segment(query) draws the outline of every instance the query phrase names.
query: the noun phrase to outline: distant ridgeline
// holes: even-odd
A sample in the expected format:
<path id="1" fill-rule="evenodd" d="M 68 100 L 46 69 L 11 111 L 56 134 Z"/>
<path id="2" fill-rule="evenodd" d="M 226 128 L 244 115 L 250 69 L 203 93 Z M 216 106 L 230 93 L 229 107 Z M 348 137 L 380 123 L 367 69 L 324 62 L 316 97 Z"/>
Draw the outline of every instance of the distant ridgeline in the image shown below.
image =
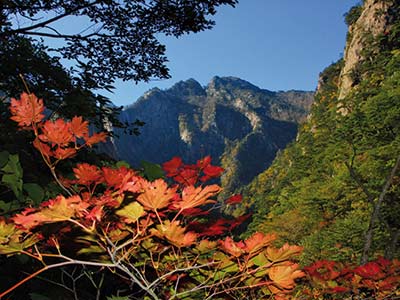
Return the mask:
<path id="1" fill-rule="evenodd" d="M 177 83 L 171 88 L 166 90 L 152 89 L 121 113 L 121 121 L 134 121 L 138 119 L 146 123 L 142 128 L 140 136 L 131 136 L 117 131 L 118 138 L 114 140 L 114 146 L 119 158 L 127 161 L 133 166 L 138 166 L 141 160 L 157 163 L 165 162 L 175 156 L 180 156 L 189 164 L 207 155 L 212 155 L 213 164 L 222 164 L 226 171 L 222 181 L 225 195 L 248 183 L 271 164 L 278 150 L 283 148 L 296 137 L 298 124 L 305 120 L 313 100 L 313 92 L 294 91 L 282 92 L 273 92 L 261 89 L 241 79 L 232 77 L 214 77 L 207 87 L 203 87 L 196 81 L 191 79 Z"/>
<path id="2" fill-rule="evenodd" d="M 278 154 L 271 167 L 258 176 L 246 189 L 244 200 L 253 207 L 254 213 L 248 234 L 257 230 L 277 232 L 282 240 L 305 246 L 304 262 L 326 259 L 347 260 L 358 257 L 363 262 L 374 256 L 399 257 L 400 217 L 400 174 L 399 165 L 400 143 L 400 6 L 399 1 L 387 1 L 365 0 L 363 5 L 352 8 L 345 18 L 349 28 L 344 58 L 325 69 L 320 75 L 320 82 L 310 114 L 306 123 L 301 126 L 296 142 Z"/>

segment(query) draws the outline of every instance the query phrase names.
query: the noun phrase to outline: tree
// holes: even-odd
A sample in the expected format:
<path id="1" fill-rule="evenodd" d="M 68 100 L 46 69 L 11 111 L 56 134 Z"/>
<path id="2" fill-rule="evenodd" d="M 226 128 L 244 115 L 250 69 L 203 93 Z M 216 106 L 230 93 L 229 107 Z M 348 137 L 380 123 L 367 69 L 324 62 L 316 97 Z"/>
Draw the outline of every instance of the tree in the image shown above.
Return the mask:
<path id="1" fill-rule="evenodd" d="M 187 33 L 200 31 L 212 28 L 214 22 L 207 17 L 215 14 L 218 6 L 226 4 L 234 6 L 238 0 L 182 0 L 174 1 L 152 0 L 121 1 L 115 0 L 86 0 L 80 1 L 38 0 L 27 0 L 19 1 L 7 0 L 0 3 L 0 43 L 6 43 L 18 36 L 32 37 L 36 39 L 45 37 L 65 41 L 64 45 L 53 50 L 61 54 L 63 58 L 73 60 L 78 64 L 74 71 L 79 72 L 81 84 L 86 88 L 110 88 L 117 77 L 123 80 L 147 81 L 154 77 L 161 78 L 169 78 L 165 54 L 165 46 L 158 41 L 156 34 L 172 35 L 177 37 Z M 83 20 L 89 25 L 73 33 L 60 29 L 57 23 L 62 20 Z"/>

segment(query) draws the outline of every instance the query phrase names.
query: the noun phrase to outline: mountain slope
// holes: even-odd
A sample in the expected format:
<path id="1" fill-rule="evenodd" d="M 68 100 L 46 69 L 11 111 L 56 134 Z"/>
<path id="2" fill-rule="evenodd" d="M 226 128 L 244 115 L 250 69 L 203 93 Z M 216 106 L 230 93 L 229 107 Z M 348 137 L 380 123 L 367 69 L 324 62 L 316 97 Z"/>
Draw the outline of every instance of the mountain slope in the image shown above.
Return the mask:
<path id="1" fill-rule="evenodd" d="M 132 137 L 119 132 L 120 138 L 115 140 L 116 149 L 120 157 L 136 167 L 142 159 L 157 163 L 165 162 L 175 156 L 181 156 L 186 162 L 193 162 L 206 155 L 211 155 L 215 164 L 222 162 L 227 171 L 222 181 L 227 193 L 244 184 L 248 183 L 271 163 L 277 151 L 294 139 L 297 133 L 297 124 L 305 119 L 313 100 L 313 93 L 300 91 L 276 92 L 261 89 L 241 79 L 232 77 L 214 77 L 205 89 L 194 79 L 180 82 L 167 90 L 152 89 L 121 113 L 121 121 L 131 121 L 138 119 L 146 123 L 138 137 Z"/>
<path id="2" fill-rule="evenodd" d="M 295 142 L 278 155 L 272 166 L 257 177 L 246 189 L 247 205 L 253 205 L 255 213 L 250 226 L 251 230 L 276 231 L 284 241 L 305 245 L 304 261 L 323 259 L 347 260 L 357 257 L 363 262 L 375 255 L 384 255 L 389 258 L 399 255 L 400 219 L 400 180 L 398 167 L 400 148 L 400 10 L 398 1 L 381 1 L 365 0 L 363 5 L 352 9 L 346 17 L 349 23 L 349 32 L 344 59 L 328 67 L 320 76 L 320 82 L 309 119 L 301 128 Z"/>

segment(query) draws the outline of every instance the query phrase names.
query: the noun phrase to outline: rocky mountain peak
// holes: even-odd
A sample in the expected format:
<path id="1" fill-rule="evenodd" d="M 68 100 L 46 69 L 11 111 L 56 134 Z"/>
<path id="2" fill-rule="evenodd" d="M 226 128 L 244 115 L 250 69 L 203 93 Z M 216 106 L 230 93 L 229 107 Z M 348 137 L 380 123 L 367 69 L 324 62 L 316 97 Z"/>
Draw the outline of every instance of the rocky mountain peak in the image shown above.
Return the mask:
<path id="1" fill-rule="evenodd" d="M 165 162 L 175 156 L 180 156 L 187 162 L 192 163 L 204 156 L 211 155 L 215 164 L 221 164 L 228 170 L 222 182 L 227 193 L 248 182 L 271 163 L 277 151 L 283 148 L 296 137 L 298 123 L 305 118 L 313 98 L 313 92 L 271 92 L 260 88 L 244 80 L 234 77 L 219 77 L 215 76 L 205 89 L 194 78 L 179 82 L 169 89 L 164 90 L 152 89 L 144 95 L 135 103 L 124 110 L 121 115 L 121 120 L 130 122 L 138 119 L 146 123 L 141 129 L 141 135 L 137 137 L 118 132 L 119 138 L 114 141 L 121 159 L 128 161 L 133 166 L 137 167 L 141 159 L 157 163 Z"/>
<path id="2" fill-rule="evenodd" d="M 354 85 L 356 85 L 359 80 L 357 77 L 357 67 L 361 61 L 369 58 L 364 56 L 362 51 L 372 45 L 368 45 L 371 34 L 373 38 L 375 38 L 386 31 L 390 25 L 389 10 L 393 5 L 393 1 L 371 0 L 365 0 L 362 7 L 354 7 L 349 13 L 354 14 L 353 23 L 349 24 L 348 40 L 346 46 L 344 57 L 344 65 L 339 80 L 339 99 L 342 99 L 346 97 Z"/>
<path id="3" fill-rule="evenodd" d="M 199 82 L 192 78 L 189 79 L 185 81 L 180 81 L 172 86 L 168 91 L 169 93 L 178 97 L 202 96 L 206 96 L 206 92 Z"/>

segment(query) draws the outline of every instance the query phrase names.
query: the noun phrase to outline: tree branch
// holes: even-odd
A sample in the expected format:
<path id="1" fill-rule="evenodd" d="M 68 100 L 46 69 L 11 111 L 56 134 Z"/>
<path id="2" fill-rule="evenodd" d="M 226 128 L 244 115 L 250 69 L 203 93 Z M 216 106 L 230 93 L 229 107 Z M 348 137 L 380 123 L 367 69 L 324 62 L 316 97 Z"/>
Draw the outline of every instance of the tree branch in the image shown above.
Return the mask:
<path id="1" fill-rule="evenodd" d="M 394 177 L 396 173 L 400 166 L 400 155 L 399 155 L 394 166 L 391 171 L 386 180 L 386 182 L 379 196 L 378 200 L 375 205 L 370 219 L 369 227 L 366 234 L 364 246 L 362 255 L 361 260 L 361 264 L 367 263 L 369 256 L 369 252 L 372 244 L 372 240 L 375 223 L 378 218 L 381 206 L 384 200 L 386 194 L 392 183 Z"/>
<path id="2" fill-rule="evenodd" d="M 0 36 L 5 36 L 13 34 L 23 33 L 24 34 L 28 34 L 29 31 L 31 35 L 34 33 L 30 32 L 30 31 L 35 29 L 42 28 L 46 27 L 47 25 L 66 17 L 82 9 L 90 7 L 100 2 L 97 0 L 95 1 L 86 5 L 80 6 L 79 6 L 74 9 L 66 11 L 63 13 L 54 17 L 33 25 L 21 28 L 8 30 L 0 34 Z"/>

